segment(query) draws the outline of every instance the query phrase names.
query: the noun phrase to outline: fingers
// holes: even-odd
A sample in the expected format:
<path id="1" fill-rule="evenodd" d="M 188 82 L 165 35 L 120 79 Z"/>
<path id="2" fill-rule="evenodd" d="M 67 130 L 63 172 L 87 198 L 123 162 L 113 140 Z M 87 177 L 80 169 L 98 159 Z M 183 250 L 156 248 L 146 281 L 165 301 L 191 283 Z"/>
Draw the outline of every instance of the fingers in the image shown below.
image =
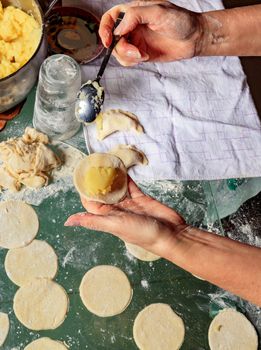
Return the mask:
<path id="1" fill-rule="evenodd" d="M 128 176 L 128 187 L 129 193 L 132 199 L 135 199 L 141 197 L 146 195 L 140 190 L 136 184 L 131 178 L 132 177 Z"/>
<path id="2" fill-rule="evenodd" d="M 119 5 L 115 6 L 105 13 L 102 17 L 100 23 L 99 32 L 102 42 L 105 47 L 109 47 L 111 43 L 112 39 L 112 33 L 115 22 L 120 12 L 125 12 L 127 5 L 121 4 L 123 5 Z"/>
<path id="3" fill-rule="evenodd" d="M 81 198 L 82 204 L 84 207 L 89 213 L 101 215 L 106 215 L 109 213 L 113 210 L 113 206 L 111 205 L 107 205 L 99 202 L 91 201 Z"/>
<path id="4" fill-rule="evenodd" d="M 110 13 L 105 13 L 102 17 L 100 24 L 99 30 L 99 34 L 103 44 L 105 47 L 109 47 L 112 41 L 112 32 L 114 24 L 114 19 Z"/>
<path id="5" fill-rule="evenodd" d="M 144 15 L 147 7 L 150 6 L 164 3 L 168 3 L 163 0 L 155 1 L 135 1 L 125 4 L 118 5 L 113 7 L 102 16 L 100 24 L 99 32 L 102 42 L 105 47 L 109 47 L 111 43 L 112 39 L 112 33 L 115 22 L 120 12 L 124 12 L 125 14 L 124 18 L 122 22 L 124 21 L 125 25 L 119 24 L 118 28 L 123 26 L 124 32 L 128 28 L 135 28 L 138 22 L 137 23 L 138 18 L 135 17 L 136 13 L 132 14 L 132 10 L 129 14 L 129 10 L 134 7 L 138 7 L 140 9 L 145 8 Z M 125 34 L 120 34 L 123 35 Z M 126 27 L 125 26 L 126 23 Z"/>
<path id="6" fill-rule="evenodd" d="M 121 65 L 126 66 L 133 66 L 139 63 L 149 60 L 149 56 L 147 53 L 143 52 L 140 50 L 135 46 L 129 43 L 126 39 L 126 38 L 122 37 L 116 46 L 113 52 L 113 54 Z"/>
<path id="7" fill-rule="evenodd" d="M 96 215 L 89 213 L 84 212 L 86 213 L 80 213 L 70 216 L 64 224 L 64 226 L 78 226 L 87 228 L 93 230 L 107 232 L 113 232 L 115 227 L 116 224 L 117 226 L 117 217 L 112 220 L 111 220 L 109 216 L 104 216 Z"/>
<path id="8" fill-rule="evenodd" d="M 125 13 L 124 17 L 118 27 L 115 29 L 114 34 L 116 35 L 120 35 L 122 36 L 128 34 L 136 29 L 139 25 L 146 24 L 150 23 L 151 18 L 148 15 L 148 9 L 145 5 L 145 7 L 138 6 L 136 7 L 130 7 Z"/>

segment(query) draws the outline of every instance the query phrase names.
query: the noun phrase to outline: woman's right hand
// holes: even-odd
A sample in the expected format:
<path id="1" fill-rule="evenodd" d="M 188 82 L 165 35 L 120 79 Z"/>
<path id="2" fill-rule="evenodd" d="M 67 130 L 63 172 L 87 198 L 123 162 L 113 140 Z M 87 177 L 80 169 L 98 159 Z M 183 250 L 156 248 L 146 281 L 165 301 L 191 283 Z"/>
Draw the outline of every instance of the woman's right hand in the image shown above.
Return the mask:
<path id="1" fill-rule="evenodd" d="M 164 62 L 190 58 L 196 55 L 201 37 L 202 32 L 201 25 L 201 14 L 193 12 L 177 6 L 167 1 L 136 1 L 129 3 L 115 6 L 104 14 L 101 21 L 99 33 L 103 43 L 107 48 L 111 43 L 113 26 L 120 12 L 125 12 L 124 18 L 116 29 L 114 33 L 122 37 L 116 46 L 114 54 L 118 61 L 125 66 L 131 66 L 144 61 L 160 61 Z"/>

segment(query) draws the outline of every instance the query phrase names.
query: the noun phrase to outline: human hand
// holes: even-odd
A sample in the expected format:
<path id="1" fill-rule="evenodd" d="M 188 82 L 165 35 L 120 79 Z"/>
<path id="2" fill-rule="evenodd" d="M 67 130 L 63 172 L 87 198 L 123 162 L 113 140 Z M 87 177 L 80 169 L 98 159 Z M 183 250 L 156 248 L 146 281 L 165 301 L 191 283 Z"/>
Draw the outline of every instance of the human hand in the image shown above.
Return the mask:
<path id="1" fill-rule="evenodd" d="M 83 205 L 89 213 L 80 213 L 73 215 L 66 221 L 65 226 L 80 226 L 99 231 L 109 232 L 127 242 L 138 245 L 160 256 L 164 256 L 164 250 L 167 244 L 171 242 L 179 232 L 184 231 L 187 227 L 182 217 L 173 210 L 141 192 L 134 182 L 130 178 L 129 183 L 129 197 L 125 198 L 121 203 L 114 205 L 107 205 L 96 202 L 82 200 Z"/>
<path id="2" fill-rule="evenodd" d="M 131 66 L 144 61 L 160 61 L 164 62 L 190 58 L 197 54 L 197 49 L 201 36 L 202 31 L 201 24 L 201 14 L 190 11 L 163 0 L 156 1 L 135 1 L 125 4 L 117 5 L 105 13 L 101 20 L 99 33 L 103 43 L 107 48 L 111 43 L 112 39 L 112 30 L 115 22 L 120 12 L 125 12 L 125 16 L 114 32 L 117 35 L 121 35 L 122 37 L 114 50 L 113 54 L 122 65 L 127 66 Z"/>

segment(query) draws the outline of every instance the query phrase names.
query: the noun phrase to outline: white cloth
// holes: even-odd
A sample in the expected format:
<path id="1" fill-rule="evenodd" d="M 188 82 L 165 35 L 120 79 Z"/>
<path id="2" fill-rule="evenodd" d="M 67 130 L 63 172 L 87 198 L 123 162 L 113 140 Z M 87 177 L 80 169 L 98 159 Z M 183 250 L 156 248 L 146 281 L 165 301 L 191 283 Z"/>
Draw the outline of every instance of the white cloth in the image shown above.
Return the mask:
<path id="1" fill-rule="evenodd" d="M 145 135 L 138 135 L 134 133 L 116 133 L 110 136 L 103 141 L 97 141 L 94 125 L 86 128 L 85 134 L 94 152 L 105 152 L 117 144 L 134 144 L 146 154 L 149 160 L 149 166 L 136 166 L 130 171 L 135 180 L 155 180 L 164 179 L 187 180 L 198 180 L 217 179 L 237 177 L 254 177 L 261 176 L 261 125 L 250 94 L 246 79 L 238 57 L 198 57 L 193 59 L 170 63 L 159 64 L 145 63 L 134 68 L 121 67 L 113 57 L 103 77 L 101 82 L 105 89 L 106 100 L 103 109 L 118 108 L 129 111 L 137 115 L 145 130 Z M 174 3 L 199 12 L 223 8 L 220 0 L 197 0 L 185 1 L 179 0 Z M 74 6 L 78 4 L 83 5 L 99 14 L 119 2 L 103 0 L 89 1 L 73 1 Z M 83 79 L 94 79 L 101 60 L 96 60 L 83 67 Z"/>

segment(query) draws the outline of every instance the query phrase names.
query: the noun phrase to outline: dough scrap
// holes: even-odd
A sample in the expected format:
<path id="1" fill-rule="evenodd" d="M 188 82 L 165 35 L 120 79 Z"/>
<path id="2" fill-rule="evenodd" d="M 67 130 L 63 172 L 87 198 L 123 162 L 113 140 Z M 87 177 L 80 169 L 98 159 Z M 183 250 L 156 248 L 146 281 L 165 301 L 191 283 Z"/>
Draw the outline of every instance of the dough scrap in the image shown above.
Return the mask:
<path id="1" fill-rule="evenodd" d="M 254 327 L 244 315 L 237 311 L 233 309 L 225 309 L 218 313 L 218 314 L 212 321 L 209 328 L 208 335 L 209 345 L 211 350 L 218 350 L 222 349 L 227 350 L 258 350 L 258 337 Z"/>
<path id="2" fill-rule="evenodd" d="M 9 319 L 8 315 L 4 313 L 0 312 L 0 348 L 3 345 L 8 335 L 10 326 Z"/>
<path id="3" fill-rule="evenodd" d="M 38 240 L 33 240 L 28 246 L 21 248 L 13 249 L 9 250 L 6 256 L 5 261 L 5 269 L 8 276 L 12 282 L 19 286 L 21 286 L 27 283 L 31 280 L 35 278 L 46 278 L 53 279 L 57 273 L 58 267 L 58 259 L 56 254 L 52 247 L 46 242 Z"/>
<path id="4" fill-rule="evenodd" d="M 137 316 L 134 322 L 133 333 L 136 344 L 140 350 L 178 350 L 182 346 L 185 335 L 185 329 L 183 321 L 171 308 L 168 304 L 157 303 L 156 304 L 152 304 L 144 308 Z"/>
<path id="5" fill-rule="evenodd" d="M 50 172 L 61 165 L 61 161 L 50 148 L 47 147 L 48 141 L 48 137 L 32 128 L 27 127 L 23 136 L 21 137 L 12 138 L 6 141 L 0 143 L 0 160 L 4 163 L 0 167 L 0 174 L 5 173 L 5 176 L 0 176 L 0 188 L 6 188 L 12 191 L 19 191 L 22 185 L 32 188 L 39 188 L 48 184 L 48 177 Z"/>
<path id="6" fill-rule="evenodd" d="M 67 294 L 63 288 L 58 284 L 48 279 L 35 279 L 19 288 L 14 297 L 14 302 L 13 306 L 15 314 L 19 321 L 26 327 L 31 330 L 39 331 L 42 330 L 50 330 L 55 329 L 62 324 L 66 316 L 68 310 L 69 302 Z"/>
<path id="7" fill-rule="evenodd" d="M 94 314 L 103 317 L 108 317 L 117 315 L 123 312 L 127 308 L 131 301 L 133 293 L 129 280 L 123 271 L 114 266 L 105 265 L 101 265 L 93 268 L 86 273 L 82 280 L 80 287 L 80 296 L 87 309 Z"/>
<path id="8" fill-rule="evenodd" d="M 142 248 L 137 245 L 125 242 L 125 245 L 128 252 L 138 259 L 144 261 L 155 261 L 161 258 L 160 257 L 160 256 L 154 254 Z"/>
<path id="9" fill-rule="evenodd" d="M 94 153 L 84 158 L 84 159 L 79 162 L 74 171 L 74 184 L 77 190 L 81 196 L 88 200 L 94 200 L 100 202 L 109 204 L 113 204 L 117 203 L 122 200 L 126 196 L 127 192 L 127 171 L 123 163 L 119 158 L 115 156 L 110 154 L 100 153 Z M 108 167 L 117 169 L 117 175 L 112 184 L 111 189 L 108 193 L 100 193 L 96 195 L 91 195 L 88 190 L 85 177 L 88 170 L 93 167 L 100 168 Z"/>
<path id="10" fill-rule="evenodd" d="M 23 247 L 27 245 L 34 239 L 37 234 L 39 227 L 39 223 L 37 215 L 32 207 L 25 203 L 21 201 L 7 201 L 0 203 L 0 247 L 10 249 Z"/>
<path id="11" fill-rule="evenodd" d="M 24 350 L 68 350 L 68 349 L 63 343 L 59 341 L 55 341 L 49 338 L 45 337 L 44 338 L 40 338 L 32 342 L 25 347 Z"/>
<path id="12" fill-rule="evenodd" d="M 143 128 L 139 122 L 138 117 L 132 113 L 118 109 L 112 109 L 101 113 L 99 115 L 96 119 L 97 131 L 97 139 L 102 140 L 113 133 L 120 131 L 128 131 L 133 130 L 139 133 L 144 133 Z"/>
<path id="13" fill-rule="evenodd" d="M 132 166 L 140 164 L 144 165 L 148 165 L 148 160 L 144 153 L 136 148 L 134 145 L 119 145 L 109 151 L 108 153 L 113 154 L 121 159 L 127 169 L 131 167 Z"/>

